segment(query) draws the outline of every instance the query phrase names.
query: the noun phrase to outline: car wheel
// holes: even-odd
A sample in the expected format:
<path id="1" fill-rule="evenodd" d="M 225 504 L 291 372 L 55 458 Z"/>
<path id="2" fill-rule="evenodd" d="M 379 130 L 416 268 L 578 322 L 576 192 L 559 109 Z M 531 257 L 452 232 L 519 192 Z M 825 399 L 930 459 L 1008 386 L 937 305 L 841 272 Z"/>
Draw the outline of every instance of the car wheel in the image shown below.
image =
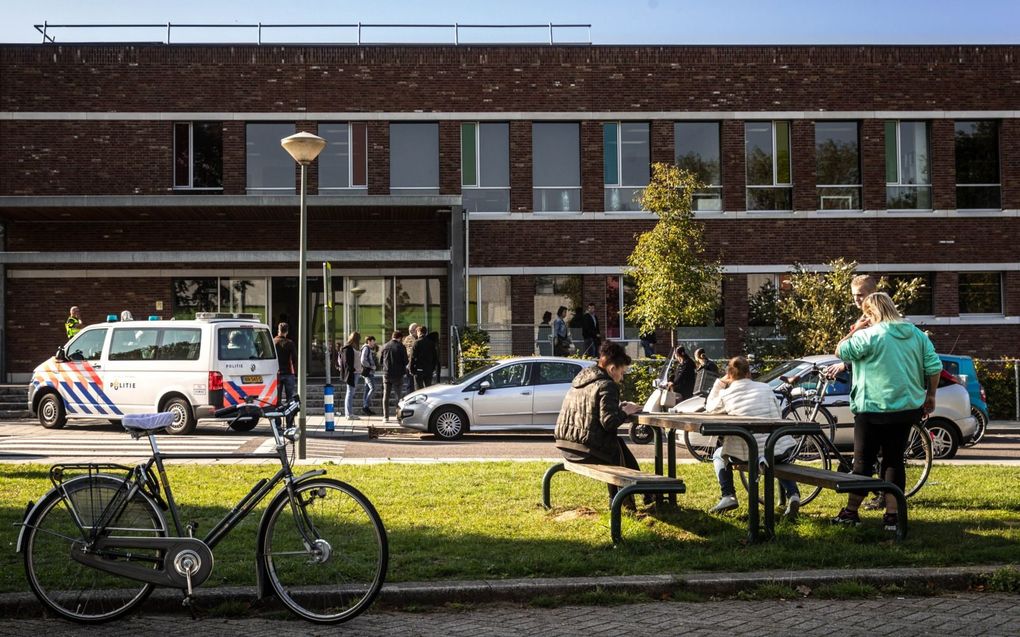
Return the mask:
<path id="1" fill-rule="evenodd" d="M 57 394 L 53 393 L 47 393 L 40 401 L 38 407 L 39 422 L 44 428 L 51 429 L 55 429 L 62 428 L 66 423 L 66 411 L 63 403 L 63 399 Z"/>
<path id="2" fill-rule="evenodd" d="M 629 436 L 631 441 L 639 445 L 649 444 L 654 438 L 654 433 L 651 427 L 647 425 L 632 424 L 629 429 Z"/>
<path id="3" fill-rule="evenodd" d="M 963 446 L 969 447 L 978 444 L 984 436 L 988 425 L 988 420 L 984 413 L 979 409 L 975 407 L 971 407 L 971 413 L 976 421 L 975 431 L 969 440 L 964 442 Z"/>
<path id="4" fill-rule="evenodd" d="M 258 424 L 260 419 L 256 417 L 250 418 L 240 418 L 230 423 L 230 428 L 235 431 L 240 432 L 247 432 L 253 430 Z"/>
<path id="5" fill-rule="evenodd" d="M 174 422 L 166 429 L 167 433 L 174 435 L 184 435 L 192 433 L 196 427 L 197 421 L 188 401 L 180 397 L 176 397 L 166 402 L 163 406 L 162 411 L 174 414 Z"/>
<path id="6" fill-rule="evenodd" d="M 465 432 L 467 425 L 466 417 L 460 410 L 453 407 L 442 407 L 435 412 L 431 418 L 430 427 L 431 431 L 438 437 L 444 440 L 455 440 L 460 438 Z"/>
<path id="7" fill-rule="evenodd" d="M 934 459 L 948 459 L 952 458 L 956 455 L 959 445 L 959 437 L 954 426 L 942 420 L 933 421 L 929 420 L 925 427 L 928 431 L 931 437 L 932 445 L 932 454 Z"/>

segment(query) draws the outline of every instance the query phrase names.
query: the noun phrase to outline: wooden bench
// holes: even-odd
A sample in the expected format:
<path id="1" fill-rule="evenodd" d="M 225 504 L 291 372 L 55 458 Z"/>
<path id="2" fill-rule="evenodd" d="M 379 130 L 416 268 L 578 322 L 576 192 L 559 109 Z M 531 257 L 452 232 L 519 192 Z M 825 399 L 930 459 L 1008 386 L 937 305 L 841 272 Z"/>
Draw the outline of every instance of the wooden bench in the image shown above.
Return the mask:
<path id="1" fill-rule="evenodd" d="M 872 491 L 880 491 L 892 494 L 898 502 L 896 540 L 901 541 L 905 539 L 907 531 L 907 503 L 902 491 L 893 484 L 878 478 L 847 473 L 829 471 L 808 466 L 785 463 L 779 463 L 773 469 L 773 475 L 777 478 L 788 479 L 797 482 L 831 489 L 839 493 L 866 493 Z M 772 485 L 766 484 L 765 502 L 772 500 Z M 771 512 L 771 506 L 766 506 L 766 518 Z"/>
<path id="2" fill-rule="evenodd" d="M 561 471 L 570 471 L 604 483 L 621 487 L 610 504 L 611 528 L 611 536 L 614 543 L 621 542 L 621 510 L 624 500 L 633 493 L 650 494 L 669 494 L 684 493 L 686 489 L 684 482 L 680 479 L 640 471 L 613 465 L 576 463 L 565 460 L 550 467 L 544 475 L 542 487 L 543 506 L 547 509 L 551 508 L 550 499 L 550 485 L 552 476 Z"/>

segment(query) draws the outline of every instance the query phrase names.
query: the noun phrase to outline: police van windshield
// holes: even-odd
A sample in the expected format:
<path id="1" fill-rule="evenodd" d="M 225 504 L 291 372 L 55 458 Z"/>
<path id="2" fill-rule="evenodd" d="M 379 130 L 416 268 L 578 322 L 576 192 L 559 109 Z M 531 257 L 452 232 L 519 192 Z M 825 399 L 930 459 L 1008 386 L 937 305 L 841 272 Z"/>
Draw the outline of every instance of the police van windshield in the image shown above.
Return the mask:
<path id="1" fill-rule="evenodd" d="M 270 333 L 267 329 L 254 327 L 227 327 L 218 329 L 218 351 L 220 360 L 267 360 L 276 358 L 276 350 Z"/>

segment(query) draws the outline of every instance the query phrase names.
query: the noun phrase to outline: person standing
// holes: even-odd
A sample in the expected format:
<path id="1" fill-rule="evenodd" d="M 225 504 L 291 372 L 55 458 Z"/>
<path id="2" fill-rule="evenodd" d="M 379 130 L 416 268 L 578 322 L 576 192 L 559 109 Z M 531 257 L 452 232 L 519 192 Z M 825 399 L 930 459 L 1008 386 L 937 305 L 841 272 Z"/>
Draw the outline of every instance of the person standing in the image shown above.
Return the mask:
<path id="1" fill-rule="evenodd" d="M 81 330 L 82 322 L 79 306 L 72 306 L 69 311 L 69 315 L 65 322 L 65 329 L 67 338 L 70 339 L 74 336 Z"/>
<path id="2" fill-rule="evenodd" d="M 418 326 L 418 337 L 413 347 L 410 362 L 410 368 L 414 377 L 414 389 L 418 390 L 430 386 L 437 361 L 437 353 L 433 340 L 426 338 L 427 326 Z"/>
<path id="3" fill-rule="evenodd" d="M 666 386 L 676 394 L 676 400 L 678 403 L 689 398 L 693 395 L 696 376 L 696 372 L 693 360 L 688 355 L 684 346 L 678 346 L 674 352 L 674 367 L 673 374 L 670 381 Z"/>
<path id="4" fill-rule="evenodd" d="M 430 384 L 439 384 L 441 381 L 441 359 L 440 336 L 438 331 L 434 330 L 425 334 L 425 338 L 431 342 L 434 352 L 434 365 Z"/>
<path id="5" fill-rule="evenodd" d="M 601 335 L 600 328 L 597 317 L 595 315 L 595 303 L 588 303 L 586 312 L 582 317 L 582 336 L 584 340 L 584 345 L 583 356 L 593 358 L 598 356 L 601 340 Z"/>
<path id="6" fill-rule="evenodd" d="M 376 340 L 374 336 L 370 335 L 365 339 L 365 343 L 360 352 L 361 376 L 365 383 L 366 389 L 363 399 L 362 406 L 362 414 L 369 416 L 376 415 L 370 406 L 370 402 L 375 390 L 375 373 L 377 366 L 375 351 L 375 344 Z"/>
<path id="7" fill-rule="evenodd" d="M 553 314 L 549 311 L 545 311 L 542 316 L 542 319 L 537 328 L 536 341 L 536 348 L 539 355 L 543 356 L 547 356 L 551 355 L 553 351 L 552 336 L 552 328 L 550 324 Z"/>
<path id="8" fill-rule="evenodd" d="M 338 358 L 338 366 L 340 370 L 340 378 L 347 386 L 344 402 L 345 416 L 350 420 L 360 419 L 353 411 L 353 400 L 356 382 L 356 374 L 355 359 L 360 348 L 361 337 L 359 332 L 355 331 L 350 333 L 345 344 L 340 350 Z"/>
<path id="9" fill-rule="evenodd" d="M 707 357 L 706 351 L 702 348 L 697 348 L 694 353 L 694 361 L 698 372 L 704 370 L 707 372 L 719 375 L 719 370 L 718 365 L 711 359 Z"/>
<path id="10" fill-rule="evenodd" d="M 851 282 L 851 292 L 853 302 L 858 309 L 862 308 L 863 299 L 877 291 L 877 281 L 871 275 L 856 275 Z M 848 370 L 850 365 L 842 361 L 829 366 L 825 370 L 825 375 L 831 378 Z M 864 312 L 850 328 L 846 336 L 848 337 L 854 334 L 857 330 L 866 328 L 870 326 L 870 322 Z"/>
<path id="11" fill-rule="evenodd" d="M 278 326 L 277 334 L 274 340 L 279 366 L 279 383 L 278 404 L 282 405 L 286 395 L 286 403 L 290 403 L 297 395 L 296 386 L 296 373 L 298 365 L 296 345 L 289 337 L 289 324 L 281 322 Z M 287 417 L 287 427 L 293 426 L 294 413 Z"/>
<path id="12" fill-rule="evenodd" d="M 844 362 L 851 363 L 852 382 L 851 409 L 854 414 L 854 457 L 852 473 L 871 477 L 879 455 L 881 455 L 881 477 L 903 490 L 905 486 L 904 452 L 911 426 L 933 411 L 942 364 L 929 337 L 901 316 L 891 298 L 882 291 L 867 295 L 860 306 L 868 326 L 855 329 L 838 343 L 835 354 Z M 858 510 L 865 494 L 850 494 L 846 505 L 833 520 L 833 524 L 860 525 Z M 883 526 L 887 531 L 896 531 L 898 524 L 898 504 L 891 494 L 886 493 Z"/>
<path id="13" fill-rule="evenodd" d="M 407 383 L 405 391 L 405 395 L 415 389 L 414 384 L 414 372 L 410 367 L 410 361 L 412 357 L 414 345 L 418 338 L 418 329 L 419 325 L 416 323 L 411 323 L 408 328 L 408 332 L 402 341 L 405 348 L 406 356 L 408 361 L 407 376 Z"/>
<path id="14" fill-rule="evenodd" d="M 394 331 L 391 336 L 391 340 L 384 345 L 381 352 L 381 365 L 383 377 L 382 410 L 384 422 L 389 422 L 389 404 L 391 394 L 395 395 L 395 399 L 398 404 L 404 394 L 403 389 L 404 378 L 407 374 L 408 359 L 406 350 L 401 340 L 402 334 L 398 331 Z"/>
<path id="15" fill-rule="evenodd" d="M 641 348 L 642 347 L 645 358 L 652 358 L 655 353 L 655 345 L 657 341 L 655 330 L 653 329 L 639 335 Z"/>
<path id="16" fill-rule="evenodd" d="M 567 311 L 567 307 L 561 306 L 557 309 L 556 319 L 552 322 L 553 356 L 568 356 L 570 352 L 570 337 L 565 318 Z"/>

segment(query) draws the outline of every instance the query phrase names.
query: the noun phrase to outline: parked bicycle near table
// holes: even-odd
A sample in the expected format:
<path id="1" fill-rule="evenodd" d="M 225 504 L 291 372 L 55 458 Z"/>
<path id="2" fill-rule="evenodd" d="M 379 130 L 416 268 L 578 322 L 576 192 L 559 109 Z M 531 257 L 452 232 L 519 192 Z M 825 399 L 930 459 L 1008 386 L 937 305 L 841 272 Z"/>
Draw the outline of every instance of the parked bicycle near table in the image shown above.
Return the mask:
<path id="1" fill-rule="evenodd" d="M 156 585 L 182 589 L 185 606 L 192 603 L 193 590 L 208 579 L 213 569 L 213 549 L 281 483 L 263 512 L 254 549 L 259 600 L 274 594 L 293 613 L 311 622 L 334 623 L 350 620 L 370 606 L 383 584 L 388 564 L 388 542 L 383 523 L 369 499 L 349 484 L 325 477 L 321 469 L 294 476 L 286 447 L 297 439 L 297 429 L 283 427 L 283 420 L 300 409 L 297 398 L 280 410 L 244 403 L 217 411 L 217 418 L 267 417 L 276 445 L 273 453 L 226 454 L 206 453 L 161 453 L 156 436 L 173 423 L 172 413 L 123 417 L 122 425 L 135 439 L 147 436 L 153 453 L 147 461 L 134 467 L 101 463 L 53 465 L 49 474 L 54 487 L 27 510 L 17 542 L 31 589 L 45 606 L 65 619 L 93 624 L 121 617 L 142 603 Z M 270 478 L 263 478 L 201 539 L 195 536 L 199 523 L 183 521 L 164 466 L 164 460 L 217 458 L 278 459 L 281 468 Z M 163 512 L 169 510 L 172 526 L 168 524 Z"/>

